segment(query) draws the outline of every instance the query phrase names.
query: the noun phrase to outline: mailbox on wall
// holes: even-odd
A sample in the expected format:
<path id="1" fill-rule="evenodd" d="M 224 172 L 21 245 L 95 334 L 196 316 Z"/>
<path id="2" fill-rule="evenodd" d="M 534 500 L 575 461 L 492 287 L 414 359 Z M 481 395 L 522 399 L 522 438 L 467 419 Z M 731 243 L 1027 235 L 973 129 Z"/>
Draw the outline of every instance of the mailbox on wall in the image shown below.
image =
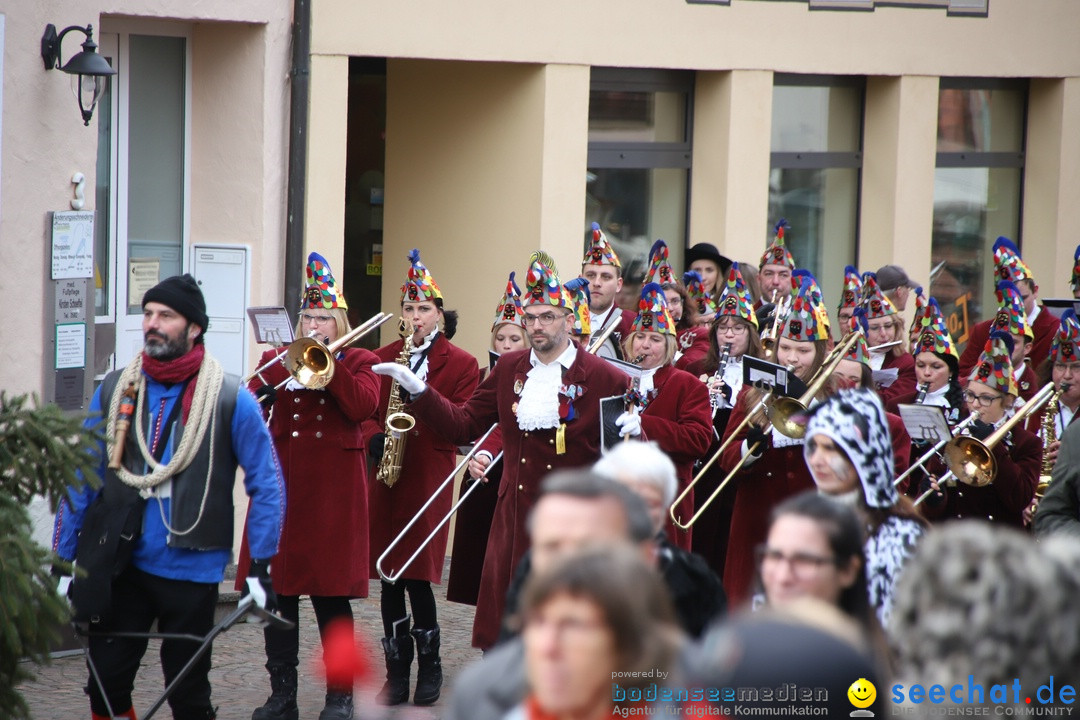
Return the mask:
<path id="1" fill-rule="evenodd" d="M 247 341 L 246 310 L 249 303 L 250 276 L 249 269 L 250 253 L 248 247 L 232 245 L 194 244 L 191 248 L 191 272 L 199 284 L 206 300 L 209 323 L 205 341 L 207 348 L 221 363 L 225 371 L 241 376 L 246 374 Z"/>

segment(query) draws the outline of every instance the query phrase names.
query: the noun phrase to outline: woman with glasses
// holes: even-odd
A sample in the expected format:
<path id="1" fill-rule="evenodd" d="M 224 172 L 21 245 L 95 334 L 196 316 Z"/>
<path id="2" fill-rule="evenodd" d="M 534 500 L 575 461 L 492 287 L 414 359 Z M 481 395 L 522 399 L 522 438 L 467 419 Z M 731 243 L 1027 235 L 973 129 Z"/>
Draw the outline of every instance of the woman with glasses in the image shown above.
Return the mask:
<path id="1" fill-rule="evenodd" d="M 367 597 L 369 569 L 367 479 L 361 423 L 374 416 L 379 404 L 379 378 L 370 369 L 377 359 L 370 351 L 346 347 L 335 354 L 333 377 L 324 389 L 308 389 L 291 379 L 277 392 L 274 386 L 290 377 L 283 363 L 273 363 L 248 385 L 262 400 L 285 481 L 287 501 L 279 551 L 273 559 L 274 582 L 283 617 L 297 622 L 300 596 L 309 594 L 321 634 L 335 620 L 353 621 L 350 598 Z M 349 331 L 347 305 L 324 257 L 312 252 L 307 263 L 307 283 L 296 333 L 299 338 L 312 335 L 327 346 Z M 299 711 L 296 705 L 299 628 L 284 630 L 267 627 L 264 631 L 266 662 L 273 693 L 265 704 L 253 712 L 253 720 L 296 720 Z M 318 717 L 322 720 L 352 717 L 352 687 L 327 687 L 326 705 Z M 260 359 L 260 366 L 270 362 L 281 350 L 268 350 Z M 241 549 L 239 567 L 248 567 L 246 539 Z"/>
<path id="2" fill-rule="evenodd" d="M 802 456 L 802 440 L 789 437 L 777 431 L 757 408 L 763 397 L 762 389 L 744 386 L 735 401 L 726 432 L 729 436 L 742 426 L 722 455 L 720 462 L 726 474 L 742 467 L 734 477 L 734 488 L 726 488 L 724 492 L 735 492 L 734 505 L 723 575 L 724 585 L 734 605 L 750 600 L 754 573 L 754 548 L 764 540 L 770 510 L 779 502 L 815 486 Z M 780 330 L 775 361 L 804 383 L 809 383 L 820 367 L 827 353 L 829 329 L 826 309 L 815 301 L 817 296 L 808 277 L 803 283 Z M 742 421 L 753 412 L 753 421 L 744 425 Z"/>
<path id="3" fill-rule="evenodd" d="M 430 705 L 439 699 L 442 682 L 440 651 L 441 636 L 431 584 L 441 582 L 449 530 L 445 526 L 420 554 L 396 584 L 381 582 L 381 613 L 385 635 L 382 640 L 388 679 L 377 699 L 383 704 L 394 705 L 408 701 L 414 642 L 419 671 L 413 701 L 416 705 Z M 402 316 L 412 325 L 411 346 L 405 359 L 413 373 L 454 403 L 465 403 L 478 383 L 479 371 L 475 357 L 448 342 L 456 332 L 457 312 L 444 309 L 441 291 L 416 250 L 409 253 L 410 266 L 401 299 Z M 374 480 L 370 484 L 372 569 L 377 559 L 435 491 L 456 464 L 457 446 L 432 427 L 418 420 L 407 434 L 399 479 L 392 487 Z M 448 511 L 453 499 L 444 492 L 386 560 L 385 570 L 399 568 Z M 383 376 L 378 414 L 367 427 L 372 462 L 378 463 L 384 453 L 385 419 L 392 381 Z M 399 339 L 374 351 L 382 362 L 401 361 L 405 339 Z M 411 615 L 406 608 L 406 592 L 411 606 Z"/>
<path id="4" fill-rule="evenodd" d="M 914 403 L 918 399 L 922 405 L 941 407 L 950 426 L 957 424 L 964 410 L 962 392 L 958 377 L 959 354 L 936 299 L 930 297 L 913 324 L 913 353 L 917 386 L 910 392 L 895 397 L 884 403 L 889 412 L 898 412 L 897 405 Z"/>
<path id="5" fill-rule="evenodd" d="M 710 396 L 714 442 L 702 459 L 711 458 L 720 445 L 720 439 L 724 437 L 729 417 L 743 385 L 743 358 L 747 356 L 761 358 L 763 352 L 751 295 L 743 280 L 740 263 L 734 263 L 729 271 L 717 311 L 708 326 L 709 351 L 703 359 L 687 365 L 684 369 L 705 384 Z M 719 577 L 723 574 L 731 516 L 734 504 L 734 492 L 726 492 L 715 498 L 695 524 L 692 536 L 692 550 L 704 557 Z M 709 499 L 726 474 L 719 463 L 714 463 L 698 483 L 693 494 L 695 513 Z"/>
<path id="6" fill-rule="evenodd" d="M 927 483 L 935 492 L 930 494 L 922 507 L 923 515 L 932 520 L 972 517 L 1019 527 L 1023 527 L 1023 511 L 1028 508 L 1034 496 L 1040 472 L 1042 445 L 1036 436 L 1019 426 L 1014 426 L 1006 436 L 991 449 L 997 465 L 997 473 L 992 482 L 982 487 L 939 482 L 945 470 L 939 466 L 930 469 L 938 476 L 929 476 L 920 491 L 925 491 Z M 985 440 L 1007 420 L 1018 392 L 1010 358 L 1013 350 L 1012 338 L 1008 333 L 993 331 L 968 381 L 964 397 L 969 412 L 979 412 L 978 419 L 969 425 L 964 432 L 981 441 Z"/>
<path id="7" fill-rule="evenodd" d="M 888 405 L 895 402 L 895 398 L 908 395 L 916 390 L 915 363 L 906 346 L 904 319 L 878 286 L 874 273 L 864 273 L 863 283 L 869 335 L 867 339 L 870 349 L 871 369 L 879 372 L 878 391 L 883 401 Z"/>
<path id="8" fill-rule="evenodd" d="M 869 598 L 883 626 L 887 625 L 896 580 L 927 526 L 908 498 L 900 496 L 894 486 L 894 464 L 892 443 L 886 414 L 876 393 L 872 389 L 859 388 L 840 391 L 810 411 L 805 437 L 804 456 L 819 492 L 853 508 L 865 528 L 865 553 Z"/>
<path id="9" fill-rule="evenodd" d="M 706 452 L 712 437 L 709 398 L 704 386 L 691 374 L 675 368 L 672 363 L 676 346 L 676 332 L 674 323 L 667 309 L 665 297 L 660 285 L 649 283 L 643 286 L 637 315 L 629 333 L 623 342 L 624 356 L 633 359 L 642 371 L 642 375 L 628 395 L 641 417 L 641 429 L 645 438 L 655 442 L 675 462 L 680 492 L 688 485 L 692 477 L 694 463 Z M 672 543 L 683 550 L 691 550 L 691 531 L 677 528 L 668 517 L 665 521 L 666 532 Z M 676 512 L 686 518 L 692 514 L 693 497 L 690 493 Z"/>

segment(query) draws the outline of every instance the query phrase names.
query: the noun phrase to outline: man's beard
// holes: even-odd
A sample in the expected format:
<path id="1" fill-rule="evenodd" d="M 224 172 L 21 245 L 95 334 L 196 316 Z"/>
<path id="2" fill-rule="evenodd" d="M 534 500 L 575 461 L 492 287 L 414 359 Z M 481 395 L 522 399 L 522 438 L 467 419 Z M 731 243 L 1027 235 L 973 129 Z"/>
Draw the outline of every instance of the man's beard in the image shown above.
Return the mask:
<path id="1" fill-rule="evenodd" d="M 185 333 L 174 338 L 170 338 L 155 334 L 151 337 L 158 338 L 160 342 L 150 343 L 150 336 L 147 336 L 144 341 L 144 351 L 148 356 L 161 361 L 170 361 L 178 358 L 184 355 L 188 350 Z"/>

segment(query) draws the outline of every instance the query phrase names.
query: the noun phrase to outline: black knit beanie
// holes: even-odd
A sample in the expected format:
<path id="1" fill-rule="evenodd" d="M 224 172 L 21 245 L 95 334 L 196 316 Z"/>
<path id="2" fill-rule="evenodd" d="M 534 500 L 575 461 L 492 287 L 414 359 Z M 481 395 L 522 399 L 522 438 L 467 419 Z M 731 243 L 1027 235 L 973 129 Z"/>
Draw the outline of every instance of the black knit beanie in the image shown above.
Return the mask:
<path id="1" fill-rule="evenodd" d="M 173 309 L 201 328 L 205 335 L 208 325 L 208 319 L 205 300 L 200 288 L 192 275 L 186 274 L 169 277 L 147 291 L 144 296 L 142 302 L 143 308 L 149 302 L 158 302 Z"/>

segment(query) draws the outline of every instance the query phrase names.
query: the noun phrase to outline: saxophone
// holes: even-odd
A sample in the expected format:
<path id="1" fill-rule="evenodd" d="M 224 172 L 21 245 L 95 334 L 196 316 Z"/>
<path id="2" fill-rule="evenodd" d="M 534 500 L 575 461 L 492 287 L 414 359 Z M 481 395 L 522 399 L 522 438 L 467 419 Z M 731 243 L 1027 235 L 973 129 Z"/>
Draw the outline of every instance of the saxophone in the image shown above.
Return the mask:
<path id="1" fill-rule="evenodd" d="M 398 481 L 401 471 L 407 434 L 415 425 L 415 419 L 405 412 L 398 381 L 394 379 L 391 383 L 386 414 L 384 450 L 377 469 L 376 478 L 390 488 Z M 403 339 L 403 348 L 395 362 L 409 366 L 412 348 L 412 324 L 403 317 L 399 325 L 399 332 Z"/>
<path id="2" fill-rule="evenodd" d="M 1066 383 L 1062 383 L 1058 391 L 1053 394 L 1044 409 L 1041 424 L 1041 431 L 1044 454 L 1041 467 L 1041 472 L 1035 494 L 1036 501 L 1043 497 L 1050 483 L 1054 462 L 1046 458 L 1046 449 L 1057 440 L 1056 421 L 1060 395 L 1067 391 L 1070 386 Z"/>

